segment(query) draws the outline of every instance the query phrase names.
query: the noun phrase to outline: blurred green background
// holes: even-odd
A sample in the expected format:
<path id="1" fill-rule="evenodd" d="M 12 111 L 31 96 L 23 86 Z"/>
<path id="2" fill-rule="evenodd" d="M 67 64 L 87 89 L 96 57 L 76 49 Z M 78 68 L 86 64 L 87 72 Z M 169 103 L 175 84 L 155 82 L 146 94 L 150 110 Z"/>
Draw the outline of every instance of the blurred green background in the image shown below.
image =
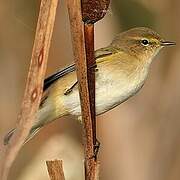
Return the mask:
<path id="1" fill-rule="evenodd" d="M 180 13 L 180 1 L 176 0 L 112 0 L 111 7 L 104 19 L 97 23 L 95 29 L 95 34 L 96 48 L 100 48 L 110 43 L 115 34 L 132 27 L 141 26 L 147 26 L 157 31 L 166 39 L 176 41 L 176 47 L 165 49 L 155 58 L 147 81 L 144 87 L 137 95 L 113 110 L 105 114 L 98 117 L 98 138 L 101 143 L 100 156 L 100 179 L 105 180 L 180 180 L 180 174 L 180 93 L 180 25 L 179 21 Z M 15 126 L 24 90 L 26 78 L 30 60 L 40 1 L 34 0 L 25 1 L 21 0 L 8 0 L 0 2 L 0 82 L 1 86 L 0 91 L 0 143 L 2 143 L 3 138 L 7 131 Z M 12 168 L 10 176 L 10 180 L 49 180 L 45 163 L 46 160 L 58 159 L 63 159 L 66 180 L 83 180 L 83 153 L 81 135 L 81 126 L 71 118 L 65 118 L 56 121 L 46 127 L 33 139 L 23 147 Z M 64 1 L 59 1 L 59 3 L 48 65 L 47 76 L 73 62 L 68 16 L 66 6 Z"/>

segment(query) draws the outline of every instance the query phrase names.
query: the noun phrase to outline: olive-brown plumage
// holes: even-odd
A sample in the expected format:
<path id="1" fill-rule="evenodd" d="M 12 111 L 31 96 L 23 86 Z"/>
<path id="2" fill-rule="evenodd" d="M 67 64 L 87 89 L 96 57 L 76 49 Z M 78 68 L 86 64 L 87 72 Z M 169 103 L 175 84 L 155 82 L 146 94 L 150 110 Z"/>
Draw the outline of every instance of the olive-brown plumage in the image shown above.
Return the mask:
<path id="1" fill-rule="evenodd" d="M 162 47 L 169 45 L 174 45 L 175 43 L 163 40 L 156 32 L 148 28 L 141 27 L 131 29 L 116 36 L 110 45 L 95 52 L 97 66 L 96 73 L 96 111 L 97 115 L 101 114 L 111 109 L 125 101 L 140 90 L 144 83 L 148 73 L 150 65 L 154 57 Z M 56 73 L 45 80 L 44 89 L 44 93 L 40 107 L 34 124 L 26 140 L 28 140 L 45 125 L 54 120 L 63 116 L 72 115 L 79 117 L 81 117 L 81 112 L 78 88 L 77 85 L 77 79 L 74 65 L 72 65 Z M 5 138 L 5 144 L 7 144 L 14 131 L 10 131 Z"/>

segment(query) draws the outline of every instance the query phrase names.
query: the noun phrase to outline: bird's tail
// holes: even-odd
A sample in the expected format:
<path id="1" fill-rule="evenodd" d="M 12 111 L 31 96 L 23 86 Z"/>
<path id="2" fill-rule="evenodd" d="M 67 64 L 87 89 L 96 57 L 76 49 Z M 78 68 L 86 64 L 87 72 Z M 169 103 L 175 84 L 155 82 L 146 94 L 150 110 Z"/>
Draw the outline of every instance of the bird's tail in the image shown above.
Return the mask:
<path id="1" fill-rule="evenodd" d="M 47 106 L 48 105 L 41 107 L 40 108 L 38 111 L 36 118 L 37 119 L 34 124 L 30 130 L 29 134 L 26 139 L 24 143 L 28 142 L 31 138 L 33 138 L 36 133 L 38 133 L 41 128 L 45 125 L 62 116 L 62 115 L 57 117 L 57 116 L 54 112 L 52 108 L 53 107 L 49 105 Z M 6 145 L 10 142 L 9 141 L 13 135 L 16 130 L 16 128 L 13 129 L 7 133 L 7 134 L 4 138 L 4 145 Z"/>
<path id="2" fill-rule="evenodd" d="M 30 132 L 25 141 L 24 144 L 30 140 L 32 138 L 33 138 L 36 133 L 38 133 L 41 128 L 42 127 L 39 127 L 35 128 L 31 128 Z M 4 145 L 7 145 L 9 142 L 11 138 L 16 130 L 16 128 L 14 128 L 11 130 L 5 135 L 4 140 Z"/>
<path id="3" fill-rule="evenodd" d="M 7 145 L 9 141 L 14 133 L 16 129 L 17 128 L 14 128 L 11 130 L 5 135 L 4 140 L 4 145 Z"/>

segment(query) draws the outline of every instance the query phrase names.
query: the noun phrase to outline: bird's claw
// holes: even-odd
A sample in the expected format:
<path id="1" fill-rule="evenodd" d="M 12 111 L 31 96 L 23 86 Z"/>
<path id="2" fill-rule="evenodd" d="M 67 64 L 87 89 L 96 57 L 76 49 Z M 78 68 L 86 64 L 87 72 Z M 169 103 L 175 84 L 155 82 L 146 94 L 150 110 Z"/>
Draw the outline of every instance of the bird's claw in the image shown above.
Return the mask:
<path id="1" fill-rule="evenodd" d="M 96 141 L 93 147 L 94 147 L 94 152 L 92 156 L 90 157 L 89 158 L 89 159 L 93 159 L 93 157 L 96 161 L 97 160 L 97 156 L 99 151 L 100 146 L 100 142 L 96 139 Z"/>

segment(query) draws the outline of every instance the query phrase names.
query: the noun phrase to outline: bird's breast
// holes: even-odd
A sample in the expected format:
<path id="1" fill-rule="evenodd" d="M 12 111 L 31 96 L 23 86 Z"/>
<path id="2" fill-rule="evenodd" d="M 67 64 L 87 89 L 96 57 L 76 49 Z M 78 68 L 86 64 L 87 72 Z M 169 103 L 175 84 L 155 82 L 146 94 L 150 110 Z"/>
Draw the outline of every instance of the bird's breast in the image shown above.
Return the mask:
<path id="1" fill-rule="evenodd" d="M 120 104 L 126 100 L 130 97 L 137 93 L 144 83 L 147 73 L 146 71 L 142 70 L 142 72 L 136 73 L 128 74 L 122 71 L 116 72 L 111 72 L 109 79 L 107 74 L 105 72 L 103 76 L 99 75 L 96 85 L 97 85 L 96 94 L 96 109 L 98 114 L 101 114 L 107 111 Z"/>
<path id="2" fill-rule="evenodd" d="M 120 104 L 132 96 L 141 88 L 143 84 L 147 74 L 147 70 L 143 69 L 137 69 L 138 73 L 135 70 L 134 72 L 130 74 L 126 73 L 120 69 L 117 68 L 113 70 L 113 71 L 109 68 L 98 67 L 98 71 L 96 74 L 96 111 L 97 115 L 105 112 Z M 79 96 L 78 88 L 74 88 L 73 92 L 72 92 L 64 98 L 64 107 L 68 110 L 70 114 L 79 116 L 81 113 L 80 103 Z"/>

